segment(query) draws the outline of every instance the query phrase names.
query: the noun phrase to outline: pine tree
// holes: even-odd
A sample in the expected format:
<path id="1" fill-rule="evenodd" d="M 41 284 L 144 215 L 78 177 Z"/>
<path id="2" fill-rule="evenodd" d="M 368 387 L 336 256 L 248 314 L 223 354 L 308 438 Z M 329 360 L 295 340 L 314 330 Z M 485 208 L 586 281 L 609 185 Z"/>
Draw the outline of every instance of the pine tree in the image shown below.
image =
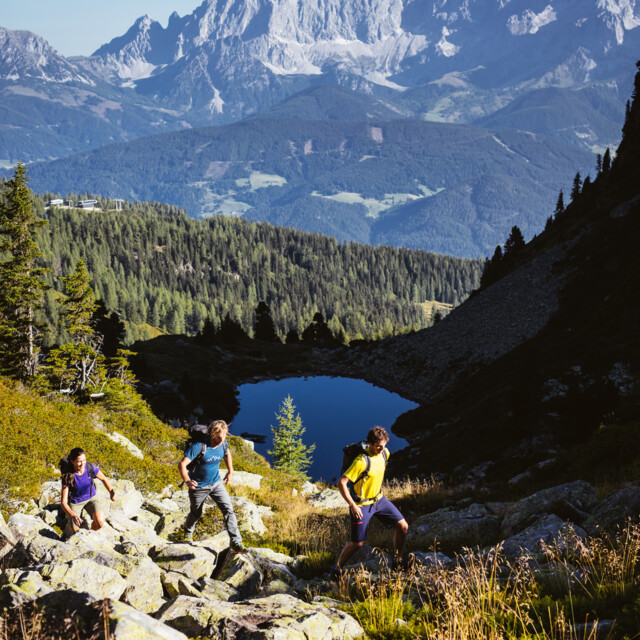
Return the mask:
<path id="1" fill-rule="evenodd" d="M 273 450 L 268 451 L 269 455 L 274 456 L 275 468 L 308 479 L 308 475 L 304 472 L 312 463 L 311 455 L 315 449 L 315 444 L 307 446 L 302 442 L 302 437 L 306 430 L 303 426 L 300 415 L 295 413 L 296 408 L 291 397 L 287 395 L 275 416 L 278 423 L 278 427 L 270 426 L 273 433 Z"/>
<path id="2" fill-rule="evenodd" d="M 563 192 L 564 191 L 560 190 L 557 201 L 554 213 L 554 220 L 558 218 L 558 216 L 562 214 L 565 209 Z"/>
<path id="3" fill-rule="evenodd" d="M 32 206 L 32 195 L 27 183 L 26 167 L 19 161 L 0 203 L 0 276 L 0 371 L 21 378 L 32 376 L 37 372 L 39 361 L 40 326 L 35 319 L 36 311 L 44 306 L 43 296 L 47 287 L 43 278 L 47 270 L 37 266 L 37 260 L 42 255 L 37 243 L 38 230 L 47 222 L 35 217 Z"/>
<path id="4" fill-rule="evenodd" d="M 596 165 L 596 173 L 597 177 L 601 175 L 602 171 L 602 156 L 601 154 L 597 154 Z"/>
<path id="5" fill-rule="evenodd" d="M 581 192 L 581 188 L 582 184 L 581 177 L 578 171 L 575 176 L 573 181 L 572 188 L 570 196 L 572 202 L 574 202 L 579 196 Z M 603 164 L 603 171 L 605 171 L 604 166 L 604 161 Z M 607 157 L 605 153 L 605 158 Z"/>
<path id="6" fill-rule="evenodd" d="M 518 226 L 513 226 L 509 236 L 504 245 L 504 258 L 512 258 L 520 252 L 525 246 L 524 238 L 521 231 Z"/>
<path id="7" fill-rule="evenodd" d="M 610 170 L 611 166 L 611 153 L 609 148 L 607 146 L 607 148 L 603 157 L 602 172 L 606 173 Z"/>
<path id="8" fill-rule="evenodd" d="M 90 285 L 91 279 L 83 259 L 79 260 L 73 273 L 63 279 L 67 294 L 64 306 L 63 317 L 71 341 L 55 349 L 50 352 L 46 370 L 51 383 L 62 391 L 79 396 L 101 392 L 106 379 L 106 371 L 103 364 L 104 358 L 101 352 L 102 342 L 102 335 L 96 333 L 94 326 L 94 316 L 99 304 Z"/>
<path id="9" fill-rule="evenodd" d="M 270 342 L 281 342 L 281 341 L 276 332 L 274 322 L 271 315 L 271 310 L 265 301 L 260 301 L 257 306 L 255 312 L 254 335 L 254 339 Z"/>

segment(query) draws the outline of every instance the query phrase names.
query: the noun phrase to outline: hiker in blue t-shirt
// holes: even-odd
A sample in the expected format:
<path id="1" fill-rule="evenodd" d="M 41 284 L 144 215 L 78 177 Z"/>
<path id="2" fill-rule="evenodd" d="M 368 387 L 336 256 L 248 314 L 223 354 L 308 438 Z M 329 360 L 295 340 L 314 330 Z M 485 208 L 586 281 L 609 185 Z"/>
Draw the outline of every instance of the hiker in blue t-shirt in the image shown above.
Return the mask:
<path id="1" fill-rule="evenodd" d="M 61 468 L 62 475 L 61 506 L 67 518 L 67 524 L 65 530 L 65 538 L 76 532 L 82 524 L 82 512 L 86 511 L 92 519 L 91 530 L 99 530 L 105 523 L 105 519 L 109 509 L 109 503 L 97 496 L 97 491 L 92 479 L 97 478 L 102 482 L 110 495 L 111 501 L 116 501 L 115 491 L 108 480 L 97 466 L 87 462 L 85 451 L 81 448 L 73 448 L 64 461 L 64 468 Z"/>
<path id="2" fill-rule="evenodd" d="M 192 541 L 194 528 L 202 515 L 203 503 L 209 495 L 222 513 L 227 531 L 230 537 L 232 552 L 237 553 L 245 552 L 233 507 L 226 488 L 233 474 L 232 457 L 226 439 L 228 432 L 228 424 L 222 420 L 215 420 L 208 426 L 209 442 L 199 463 L 188 468 L 191 461 L 196 460 L 203 450 L 203 443 L 195 442 L 188 446 L 178 466 L 180 474 L 189 490 L 190 508 L 184 527 L 184 541 Z M 227 473 L 223 481 L 220 474 L 220 463 L 224 458 L 227 468 Z"/>

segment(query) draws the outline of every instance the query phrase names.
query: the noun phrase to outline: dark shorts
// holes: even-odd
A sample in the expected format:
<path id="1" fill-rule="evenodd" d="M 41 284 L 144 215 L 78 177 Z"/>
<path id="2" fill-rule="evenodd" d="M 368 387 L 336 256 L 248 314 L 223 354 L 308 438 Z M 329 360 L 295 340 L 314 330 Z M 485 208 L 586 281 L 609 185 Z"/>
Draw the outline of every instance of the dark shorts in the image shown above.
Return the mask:
<path id="1" fill-rule="evenodd" d="M 386 497 L 382 496 L 376 503 L 360 507 L 362 514 L 362 520 L 356 520 L 351 513 L 351 542 L 364 542 L 367 538 L 367 531 L 371 518 L 375 516 L 388 528 L 392 527 L 400 521 L 404 519 L 400 512 Z"/>

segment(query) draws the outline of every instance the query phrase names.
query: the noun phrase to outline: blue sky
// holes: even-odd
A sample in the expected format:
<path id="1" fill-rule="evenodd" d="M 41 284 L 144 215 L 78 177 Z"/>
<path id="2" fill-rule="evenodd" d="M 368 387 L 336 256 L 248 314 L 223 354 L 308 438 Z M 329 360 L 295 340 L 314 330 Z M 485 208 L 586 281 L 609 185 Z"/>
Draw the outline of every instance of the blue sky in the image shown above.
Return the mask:
<path id="1" fill-rule="evenodd" d="M 138 17 L 147 14 L 166 27 L 169 15 L 175 10 L 181 16 L 191 13 L 204 0 L 23 0 L 11 2 L 4 0 L 0 18 L 0 26 L 10 29 L 29 30 L 46 39 L 57 51 L 65 56 L 80 55 L 88 55 L 110 40 L 125 33 Z"/>

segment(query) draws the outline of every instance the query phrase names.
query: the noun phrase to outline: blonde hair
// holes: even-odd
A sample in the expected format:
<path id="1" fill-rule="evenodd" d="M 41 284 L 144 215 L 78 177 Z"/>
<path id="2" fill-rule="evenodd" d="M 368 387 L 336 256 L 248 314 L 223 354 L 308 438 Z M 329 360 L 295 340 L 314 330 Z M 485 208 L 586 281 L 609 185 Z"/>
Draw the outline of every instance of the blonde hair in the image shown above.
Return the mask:
<path id="1" fill-rule="evenodd" d="M 210 439 L 214 439 L 214 436 L 219 436 L 223 431 L 227 433 L 229 429 L 227 423 L 223 420 L 215 420 L 210 423 L 208 427 L 208 431 Z"/>

